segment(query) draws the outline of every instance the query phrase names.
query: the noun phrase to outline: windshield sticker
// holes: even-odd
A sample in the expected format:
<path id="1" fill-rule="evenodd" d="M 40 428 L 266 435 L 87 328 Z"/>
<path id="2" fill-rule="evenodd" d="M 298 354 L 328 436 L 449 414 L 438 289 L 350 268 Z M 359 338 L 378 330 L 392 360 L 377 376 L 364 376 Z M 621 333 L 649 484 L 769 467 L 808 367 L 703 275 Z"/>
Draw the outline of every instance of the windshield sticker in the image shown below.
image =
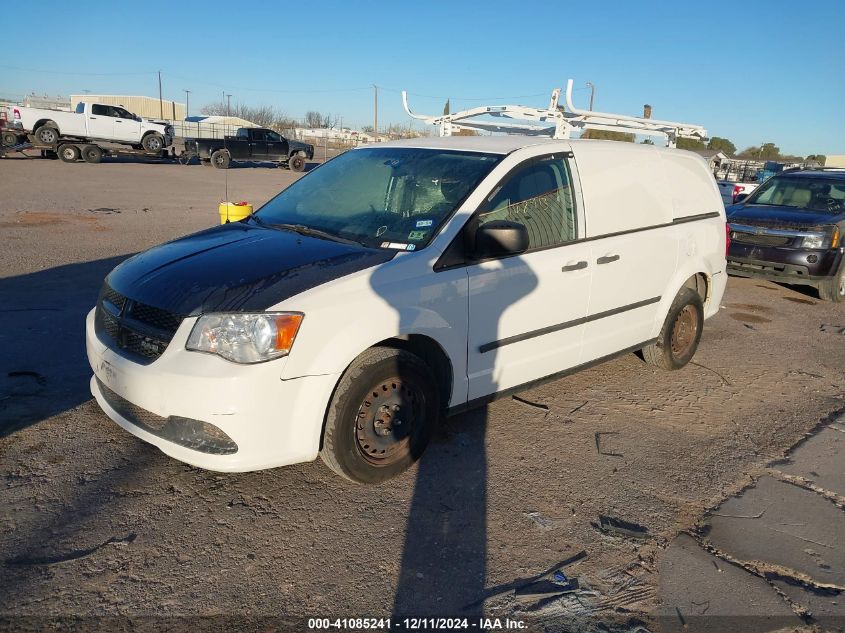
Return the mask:
<path id="1" fill-rule="evenodd" d="M 403 250 L 414 250 L 412 249 L 408 249 L 409 244 L 405 243 L 387 242 L 382 242 L 380 245 L 381 248 L 386 248 Z"/>
<path id="2" fill-rule="evenodd" d="M 380 237 L 382 235 L 387 231 L 388 227 L 386 225 L 378 228 L 376 232 L 376 237 Z"/>
<path id="3" fill-rule="evenodd" d="M 411 231 L 408 236 L 409 241 L 419 241 L 424 240 L 428 232 L 429 231 Z"/>
<path id="4" fill-rule="evenodd" d="M 424 219 L 426 220 L 418 220 L 415 225 L 417 227 L 415 228 L 430 227 L 433 225 L 433 220 L 429 219 Z"/>
<path id="5" fill-rule="evenodd" d="M 411 251 L 415 250 L 415 246 L 417 246 L 413 244 L 409 244 L 407 247 L 406 251 Z"/>

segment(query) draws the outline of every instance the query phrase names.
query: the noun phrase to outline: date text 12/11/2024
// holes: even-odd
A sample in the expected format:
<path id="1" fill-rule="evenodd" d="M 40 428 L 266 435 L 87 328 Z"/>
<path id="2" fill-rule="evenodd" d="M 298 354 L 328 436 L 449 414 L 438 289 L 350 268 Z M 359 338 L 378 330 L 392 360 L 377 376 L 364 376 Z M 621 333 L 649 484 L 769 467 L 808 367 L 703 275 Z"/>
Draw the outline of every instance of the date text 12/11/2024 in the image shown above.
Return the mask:
<path id="1" fill-rule="evenodd" d="M 521 621 L 508 618 L 438 618 L 434 617 L 414 618 L 359 618 L 308 618 L 308 625 L 309 630 L 399 630 L 478 630 L 482 631 L 497 630 L 522 630 L 527 628 L 527 624 Z"/>

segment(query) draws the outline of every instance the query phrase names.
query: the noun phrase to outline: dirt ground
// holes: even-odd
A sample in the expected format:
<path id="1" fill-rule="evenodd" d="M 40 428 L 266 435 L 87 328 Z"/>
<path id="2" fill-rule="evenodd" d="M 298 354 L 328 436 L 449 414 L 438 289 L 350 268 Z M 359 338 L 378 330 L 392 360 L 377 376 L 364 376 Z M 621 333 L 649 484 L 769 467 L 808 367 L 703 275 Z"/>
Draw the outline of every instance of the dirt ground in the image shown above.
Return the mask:
<path id="1" fill-rule="evenodd" d="M 322 617 L 411 615 L 515 617 L 537 630 L 634 630 L 650 624 L 657 600 L 657 566 L 668 543 L 818 426 L 821 421 L 845 413 L 845 309 L 819 301 L 813 291 L 744 279 L 731 279 L 719 314 L 707 323 L 695 361 L 680 372 L 660 372 L 633 354 L 448 420 L 418 466 L 393 481 L 369 488 L 342 482 L 319 462 L 254 473 L 221 475 L 183 465 L 121 430 L 100 411 L 88 392 L 83 323 L 106 273 L 129 254 L 216 223 L 217 203 L 225 197 L 261 204 L 298 177 L 283 169 L 256 167 L 222 171 L 196 166 L 113 163 L 68 165 L 55 160 L 0 160 L 0 347 L 0 594 L 0 626 L 37 629 L 52 617 L 71 625 L 86 616 L 129 616 L 136 627 L 161 617 L 197 624 L 196 616 L 238 616 L 227 628 L 252 630 L 246 619 L 267 616 Z M 579 581 L 582 600 L 561 602 L 524 589 L 527 581 L 570 560 L 564 574 Z M 629 522 L 628 529 L 608 529 L 600 516 Z"/>

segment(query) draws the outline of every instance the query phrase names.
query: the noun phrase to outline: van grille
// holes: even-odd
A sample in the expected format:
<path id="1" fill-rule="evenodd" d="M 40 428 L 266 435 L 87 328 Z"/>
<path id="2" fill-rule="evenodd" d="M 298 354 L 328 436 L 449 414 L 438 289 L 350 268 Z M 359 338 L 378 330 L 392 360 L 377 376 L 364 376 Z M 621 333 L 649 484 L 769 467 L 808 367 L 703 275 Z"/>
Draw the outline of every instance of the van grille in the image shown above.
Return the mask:
<path id="1" fill-rule="evenodd" d="M 161 357 L 185 316 L 131 300 L 104 284 L 98 299 L 95 315 L 95 332 L 102 342 L 125 353 L 138 363 L 148 364 Z"/>

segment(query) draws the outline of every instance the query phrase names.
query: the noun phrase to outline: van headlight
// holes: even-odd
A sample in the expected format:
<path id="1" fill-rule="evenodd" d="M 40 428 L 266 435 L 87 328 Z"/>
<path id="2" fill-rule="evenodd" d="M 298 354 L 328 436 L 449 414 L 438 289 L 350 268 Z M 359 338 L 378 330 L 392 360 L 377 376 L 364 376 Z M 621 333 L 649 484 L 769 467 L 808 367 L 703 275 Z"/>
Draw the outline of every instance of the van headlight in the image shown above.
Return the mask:
<path id="1" fill-rule="evenodd" d="M 289 354 L 304 315 L 300 313 L 285 312 L 281 313 L 238 313 L 210 314 L 201 316 L 194 325 L 186 345 L 187 350 L 216 354 L 233 362 L 244 364 L 263 362 Z"/>

